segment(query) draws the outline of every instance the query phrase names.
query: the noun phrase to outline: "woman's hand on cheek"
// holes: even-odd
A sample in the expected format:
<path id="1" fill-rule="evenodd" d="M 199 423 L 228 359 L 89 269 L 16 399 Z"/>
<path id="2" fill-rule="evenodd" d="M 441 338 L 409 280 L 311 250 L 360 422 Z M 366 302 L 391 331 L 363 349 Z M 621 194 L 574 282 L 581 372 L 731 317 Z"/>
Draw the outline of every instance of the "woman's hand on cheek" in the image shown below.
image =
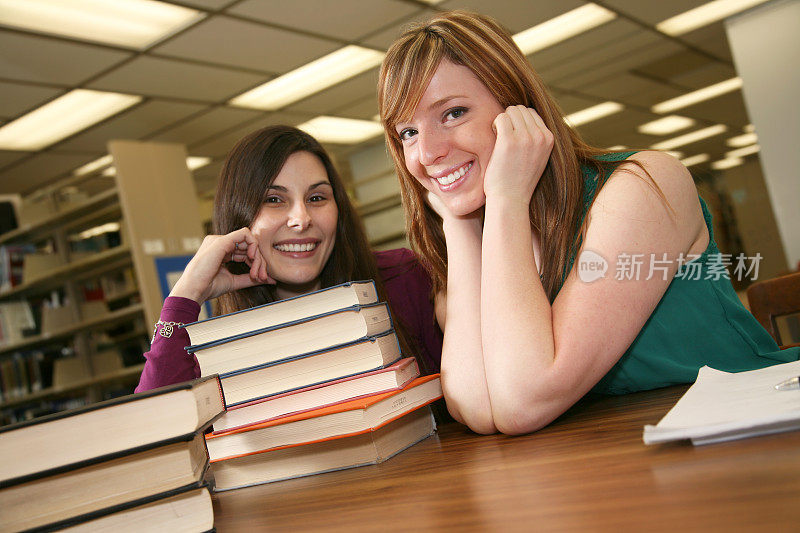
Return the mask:
<path id="1" fill-rule="evenodd" d="M 242 228 L 225 235 L 211 235 L 207 236 L 169 295 L 189 298 L 201 303 L 231 291 L 262 284 L 275 284 L 274 280 L 268 275 L 266 262 L 259 248 L 258 241 L 248 228 Z M 224 265 L 229 262 L 244 262 L 249 268 L 246 274 L 232 274 Z"/>
<path id="2" fill-rule="evenodd" d="M 495 146 L 485 172 L 484 181 L 484 192 L 487 198 L 498 197 L 521 200 L 529 203 L 536 186 L 548 162 L 553 145 L 553 136 L 537 113 L 533 109 L 520 105 L 509 107 L 495 118 L 493 125 L 497 135 Z"/>

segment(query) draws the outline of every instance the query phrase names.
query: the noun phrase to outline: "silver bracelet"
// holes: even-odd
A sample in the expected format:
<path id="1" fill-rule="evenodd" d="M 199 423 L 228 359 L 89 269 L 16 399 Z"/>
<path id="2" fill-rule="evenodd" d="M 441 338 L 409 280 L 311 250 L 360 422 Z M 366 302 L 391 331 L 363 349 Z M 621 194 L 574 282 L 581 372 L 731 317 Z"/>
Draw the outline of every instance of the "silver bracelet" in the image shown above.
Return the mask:
<path id="1" fill-rule="evenodd" d="M 159 320 L 155 324 L 153 333 L 151 343 L 155 341 L 156 334 L 160 334 L 163 338 L 170 338 L 174 331 L 174 326 L 183 326 L 185 323 L 175 322 L 167 322 Z M 162 326 L 161 330 L 158 329 L 160 324 Z"/>

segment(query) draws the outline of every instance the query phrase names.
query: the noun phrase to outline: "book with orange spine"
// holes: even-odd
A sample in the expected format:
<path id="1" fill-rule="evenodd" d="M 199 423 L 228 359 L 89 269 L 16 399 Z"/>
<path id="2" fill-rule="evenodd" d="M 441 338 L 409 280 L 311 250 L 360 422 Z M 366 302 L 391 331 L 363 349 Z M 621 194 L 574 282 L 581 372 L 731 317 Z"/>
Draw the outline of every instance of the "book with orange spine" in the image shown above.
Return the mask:
<path id="1" fill-rule="evenodd" d="M 417 378 L 401 389 L 372 395 L 245 427 L 206 436 L 209 457 L 212 463 L 287 447 L 303 445 L 372 431 L 442 397 L 439 373 Z"/>

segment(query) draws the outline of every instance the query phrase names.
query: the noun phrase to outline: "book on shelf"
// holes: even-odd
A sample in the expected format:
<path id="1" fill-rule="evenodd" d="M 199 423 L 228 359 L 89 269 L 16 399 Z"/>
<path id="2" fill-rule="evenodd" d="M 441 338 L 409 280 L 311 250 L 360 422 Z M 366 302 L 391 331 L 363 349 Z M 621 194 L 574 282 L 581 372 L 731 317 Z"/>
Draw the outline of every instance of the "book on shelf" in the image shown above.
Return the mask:
<path id="1" fill-rule="evenodd" d="M 198 431 L 193 436 L 181 437 L 170 442 L 101 462 L 69 470 L 58 474 L 35 478 L 25 482 L 0 488 L 0 508 L 4 509 L 2 529 L 17 531 L 53 525 L 141 500 L 189 486 L 196 486 L 201 483 L 208 464 L 208 457 L 202 432 Z"/>
<path id="2" fill-rule="evenodd" d="M 263 453 L 249 454 L 213 463 L 210 467 L 215 479 L 214 491 L 223 491 L 294 478 L 380 463 L 433 435 L 436 429 L 436 424 L 429 406 L 422 406 L 400 417 L 383 422 L 377 426 L 354 434 L 340 435 L 315 442 L 268 450 Z"/>
<path id="3" fill-rule="evenodd" d="M 295 321 L 250 331 L 205 344 L 188 346 L 187 350 L 196 356 L 202 375 L 221 374 L 255 368 L 261 365 L 278 361 L 285 361 L 313 352 L 383 334 L 392 329 L 392 322 L 387 303 L 376 303 L 350 307 L 299 319 Z"/>
<path id="4" fill-rule="evenodd" d="M 374 282 L 370 280 L 348 282 L 295 297 L 266 304 L 184 325 L 193 345 L 200 345 L 261 329 L 300 320 L 310 316 L 318 315 L 349 307 L 370 304 L 378 301 L 376 288 Z"/>
<path id="5" fill-rule="evenodd" d="M 77 519 L 66 521 L 59 530 L 65 533 L 93 533 L 97 532 L 118 533 L 161 533 L 165 531 L 172 533 L 214 532 L 213 507 L 208 485 L 198 486 L 190 486 L 153 498 L 148 498 L 122 506 L 112 512 L 97 513 Z"/>
<path id="6" fill-rule="evenodd" d="M 214 423 L 214 431 L 218 433 L 307 411 L 359 398 L 402 388 L 419 375 L 418 365 L 414 358 L 405 358 L 387 367 L 322 383 L 257 400 L 229 407 L 224 415 Z M 228 389 L 223 379 L 222 381 L 227 395 Z"/>
<path id="7" fill-rule="evenodd" d="M 697 380 L 678 401 L 674 407 L 655 425 L 645 425 L 643 437 L 645 444 L 650 444 L 689 439 L 695 446 L 800 429 L 800 390 L 777 390 L 774 386 L 783 381 L 800 375 L 800 360 L 750 371 L 732 373 L 716 370 L 706 366 L 699 370 Z"/>
<path id="8" fill-rule="evenodd" d="M 273 449 L 318 441 L 346 435 L 353 435 L 373 430 L 390 421 L 428 404 L 442 397 L 441 383 L 438 374 L 416 378 L 402 389 L 368 396 L 245 427 L 207 435 L 206 439 L 211 463 L 245 455 L 262 453 Z"/>
<path id="9" fill-rule="evenodd" d="M 294 356 L 289 359 L 268 363 L 244 370 L 231 372 L 220 375 L 228 408 L 229 407 L 270 396 L 382 368 L 397 362 L 401 357 L 401 351 L 395 332 L 391 330 L 376 336 L 363 338 L 353 342 L 325 348 L 314 352 Z"/>
<path id="10" fill-rule="evenodd" d="M 100 462 L 172 439 L 202 431 L 224 412 L 224 400 L 218 376 L 211 376 L 138 394 L 124 396 L 36 419 L 0 428 L 0 488 Z"/>

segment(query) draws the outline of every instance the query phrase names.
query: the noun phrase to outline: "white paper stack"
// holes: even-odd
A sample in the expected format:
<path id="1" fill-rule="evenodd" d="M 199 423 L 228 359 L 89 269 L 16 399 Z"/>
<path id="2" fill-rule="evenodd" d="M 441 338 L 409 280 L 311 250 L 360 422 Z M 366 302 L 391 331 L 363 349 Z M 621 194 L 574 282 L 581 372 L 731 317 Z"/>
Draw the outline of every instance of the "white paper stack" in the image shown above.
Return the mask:
<path id="1" fill-rule="evenodd" d="M 730 373 L 704 366 L 700 369 L 695 383 L 657 425 L 645 425 L 643 437 L 645 444 L 651 444 L 690 438 L 694 445 L 708 444 L 767 434 L 800 429 L 800 390 L 776 390 L 775 385 L 787 379 L 800 375 L 800 360 L 746 372 Z"/>

